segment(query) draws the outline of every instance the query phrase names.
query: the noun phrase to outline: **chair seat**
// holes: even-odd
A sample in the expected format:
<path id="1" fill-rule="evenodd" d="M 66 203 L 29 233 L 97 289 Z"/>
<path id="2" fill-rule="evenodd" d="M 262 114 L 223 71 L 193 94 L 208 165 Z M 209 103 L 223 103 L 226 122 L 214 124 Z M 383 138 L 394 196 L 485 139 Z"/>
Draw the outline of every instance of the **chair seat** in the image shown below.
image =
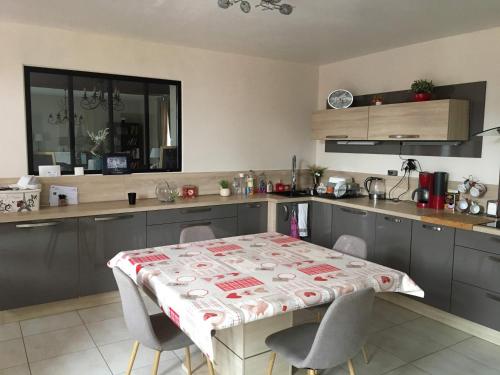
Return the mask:
<path id="1" fill-rule="evenodd" d="M 190 338 L 171 321 L 168 317 L 161 313 L 154 315 L 150 316 L 151 321 L 153 329 L 157 337 L 160 342 L 162 347 L 162 351 L 170 351 L 179 349 L 184 348 L 192 344 L 193 344 Z"/>
<path id="2" fill-rule="evenodd" d="M 265 341 L 266 345 L 274 352 L 286 358 L 289 363 L 298 368 L 304 368 L 303 363 L 310 351 L 320 324 L 314 323 L 308 323 L 286 329 L 268 336 Z"/>

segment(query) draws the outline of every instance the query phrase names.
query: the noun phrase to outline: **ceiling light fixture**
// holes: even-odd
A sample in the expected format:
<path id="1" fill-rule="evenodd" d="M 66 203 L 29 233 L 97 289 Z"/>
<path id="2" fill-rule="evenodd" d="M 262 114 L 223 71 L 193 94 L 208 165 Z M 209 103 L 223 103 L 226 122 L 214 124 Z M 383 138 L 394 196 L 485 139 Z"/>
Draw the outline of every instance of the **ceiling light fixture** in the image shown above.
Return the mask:
<path id="1" fill-rule="evenodd" d="M 259 4 L 255 5 L 255 8 L 260 8 L 265 11 L 266 10 L 278 10 L 281 14 L 285 15 L 289 15 L 293 12 L 293 7 L 289 4 L 281 3 L 282 0 L 260 0 Z M 251 5 L 249 1 L 243 0 L 218 0 L 218 4 L 220 8 L 227 9 L 232 6 L 239 3 L 240 5 L 240 9 L 245 13 L 249 13 L 251 10 Z"/>

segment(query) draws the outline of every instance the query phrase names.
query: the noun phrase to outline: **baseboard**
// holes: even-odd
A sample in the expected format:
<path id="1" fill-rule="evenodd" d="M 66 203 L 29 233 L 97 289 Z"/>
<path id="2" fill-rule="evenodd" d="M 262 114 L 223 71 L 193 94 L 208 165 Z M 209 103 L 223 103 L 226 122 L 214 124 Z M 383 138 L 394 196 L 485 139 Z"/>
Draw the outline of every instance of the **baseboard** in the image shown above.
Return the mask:
<path id="1" fill-rule="evenodd" d="M 5 324 L 30 319 L 81 309 L 89 308 L 101 305 L 118 302 L 120 301 L 119 293 L 116 291 L 93 295 L 43 304 L 24 307 L 10 310 L 0 311 L 0 324 Z"/>
<path id="2" fill-rule="evenodd" d="M 500 345 L 500 332 L 457 316 L 433 307 L 397 293 L 378 293 L 377 296 L 382 299 L 395 304 L 442 323 L 497 345 Z"/>

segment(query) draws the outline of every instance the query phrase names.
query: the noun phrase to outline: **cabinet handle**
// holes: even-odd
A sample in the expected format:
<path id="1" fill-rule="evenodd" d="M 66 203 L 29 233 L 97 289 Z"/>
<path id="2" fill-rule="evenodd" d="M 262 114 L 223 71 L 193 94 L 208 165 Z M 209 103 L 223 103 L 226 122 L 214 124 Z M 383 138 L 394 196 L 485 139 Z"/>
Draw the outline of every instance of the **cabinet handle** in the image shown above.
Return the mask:
<path id="1" fill-rule="evenodd" d="M 431 225 L 423 224 L 422 226 L 424 229 L 431 230 L 439 232 L 443 231 L 441 227 Z"/>
<path id="2" fill-rule="evenodd" d="M 35 223 L 20 224 L 18 224 L 17 223 L 16 228 L 21 229 L 38 228 L 55 226 L 59 224 L 61 222 L 55 221 L 51 222 Z"/>
<path id="3" fill-rule="evenodd" d="M 401 223 L 402 221 L 402 220 L 398 218 L 388 217 L 390 216 L 386 216 L 383 218 L 387 221 L 394 223 Z"/>
<path id="4" fill-rule="evenodd" d="M 99 217 L 95 217 L 94 220 L 96 222 L 100 222 L 113 221 L 129 219 L 133 218 L 133 215 L 121 215 L 119 216 L 111 216 Z"/>
<path id="5" fill-rule="evenodd" d="M 345 139 L 350 137 L 347 135 L 328 135 L 324 138 L 329 139 Z"/>
<path id="6" fill-rule="evenodd" d="M 213 209 L 210 207 L 205 207 L 201 208 L 193 208 L 185 209 L 181 211 L 183 214 L 200 213 L 205 212 L 209 212 Z"/>
<path id="7" fill-rule="evenodd" d="M 491 261 L 500 263 L 500 257 L 492 256 L 487 257 L 490 259 L 488 260 L 492 260 Z"/>
<path id="8" fill-rule="evenodd" d="M 410 134 L 392 134 L 394 135 L 389 135 L 389 138 L 394 139 L 402 139 L 411 138 L 415 139 L 416 138 L 420 138 L 420 135 Z"/>
<path id="9" fill-rule="evenodd" d="M 362 211 L 346 208 L 341 208 L 341 210 L 347 213 L 358 215 L 365 216 L 367 215 L 367 213 L 366 211 Z"/>
<path id="10" fill-rule="evenodd" d="M 260 208 L 262 205 L 259 203 L 249 203 L 248 202 L 247 207 L 252 208 Z"/>
<path id="11" fill-rule="evenodd" d="M 191 227 L 200 226 L 209 226 L 213 223 L 209 221 L 207 222 L 201 222 L 186 224 L 182 224 L 181 227 L 183 229 Z"/>
<path id="12" fill-rule="evenodd" d="M 500 302 L 500 296 L 487 292 L 486 295 L 486 297 L 495 301 Z"/>

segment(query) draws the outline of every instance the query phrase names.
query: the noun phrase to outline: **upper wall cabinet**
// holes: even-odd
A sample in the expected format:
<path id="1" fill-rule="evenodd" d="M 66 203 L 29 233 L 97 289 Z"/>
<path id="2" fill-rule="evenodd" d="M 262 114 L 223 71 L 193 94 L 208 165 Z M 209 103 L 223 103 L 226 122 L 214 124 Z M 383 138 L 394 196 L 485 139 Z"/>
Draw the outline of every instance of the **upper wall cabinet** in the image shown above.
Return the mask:
<path id="1" fill-rule="evenodd" d="M 467 140 L 469 136 L 469 102 L 465 100 L 446 99 L 431 101 L 371 106 L 369 112 L 369 120 L 368 139 L 373 140 L 421 140 L 444 141 L 460 141 Z"/>
<path id="2" fill-rule="evenodd" d="M 369 107 L 353 107 L 353 108 L 333 110 L 324 110 L 315 112 L 312 117 L 312 137 L 316 140 L 366 140 L 368 135 L 368 111 Z"/>

